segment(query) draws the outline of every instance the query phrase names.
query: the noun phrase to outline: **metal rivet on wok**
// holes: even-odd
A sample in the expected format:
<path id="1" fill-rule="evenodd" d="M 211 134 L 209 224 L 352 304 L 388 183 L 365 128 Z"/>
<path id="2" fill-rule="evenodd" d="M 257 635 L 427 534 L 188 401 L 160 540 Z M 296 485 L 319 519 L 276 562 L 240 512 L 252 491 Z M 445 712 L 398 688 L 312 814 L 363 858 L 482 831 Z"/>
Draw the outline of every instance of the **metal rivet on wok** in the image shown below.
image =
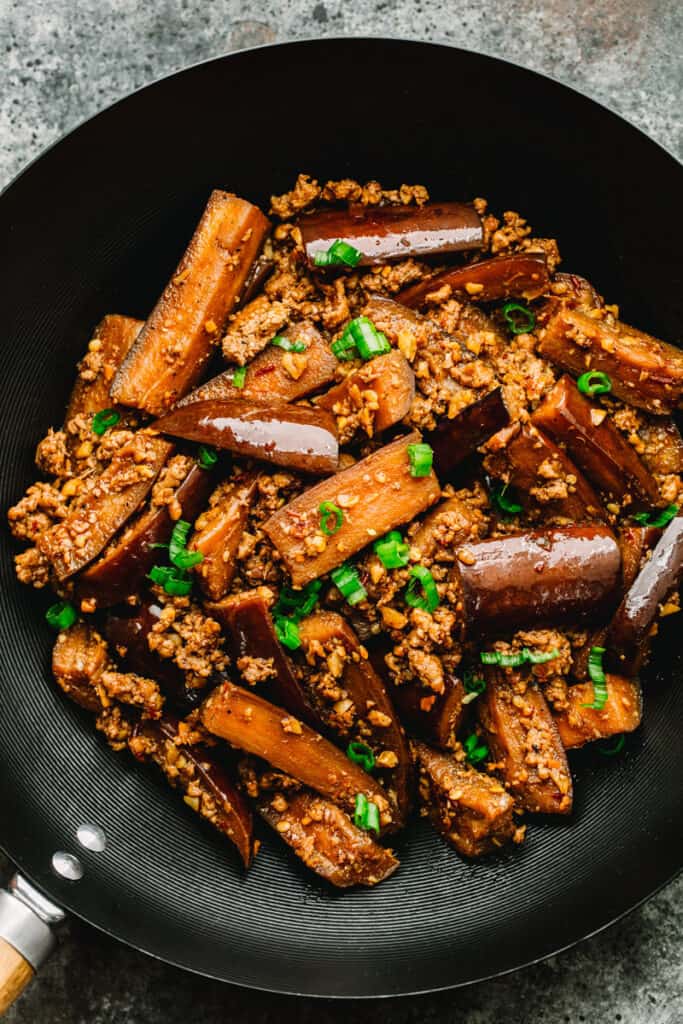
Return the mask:
<path id="1" fill-rule="evenodd" d="M 103 852 L 106 847 L 106 836 L 104 830 L 99 826 L 88 823 L 83 823 L 78 829 L 76 834 L 77 840 L 82 847 L 92 852 L 99 853 Z"/>
<path id="2" fill-rule="evenodd" d="M 78 881 L 82 879 L 84 874 L 84 868 L 78 857 L 67 852 L 62 851 L 58 851 L 53 854 L 52 861 L 52 867 L 55 873 L 61 877 L 70 881 Z"/>

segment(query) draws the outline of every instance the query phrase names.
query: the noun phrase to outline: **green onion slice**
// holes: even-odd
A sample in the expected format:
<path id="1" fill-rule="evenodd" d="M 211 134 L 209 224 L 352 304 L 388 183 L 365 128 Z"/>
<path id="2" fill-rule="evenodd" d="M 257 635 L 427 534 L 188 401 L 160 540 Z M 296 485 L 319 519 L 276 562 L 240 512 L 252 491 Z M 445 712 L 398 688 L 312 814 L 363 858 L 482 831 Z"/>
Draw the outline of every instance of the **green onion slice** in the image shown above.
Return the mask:
<path id="1" fill-rule="evenodd" d="M 297 622 L 312 612 L 318 600 L 318 596 L 322 586 L 322 580 L 314 580 L 301 590 L 295 590 L 288 586 L 284 586 L 281 590 L 273 610 L 273 618 L 289 618 Z"/>
<path id="2" fill-rule="evenodd" d="M 361 581 L 357 570 L 352 566 L 345 564 L 331 571 L 330 575 L 334 584 L 345 598 L 348 604 L 353 606 L 363 601 L 367 596 L 367 592 Z"/>
<path id="3" fill-rule="evenodd" d="M 360 741 L 353 741 L 348 744 L 346 752 L 348 758 L 353 762 L 361 766 L 368 773 L 372 771 L 375 765 L 375 757 L 372 751 L 368 745 Z"/>
<path id="4" fill-rule="evenodd" d="M 66 601 L 61 601 L 54 604 L 48 608 L 45 614 L 46 620 L 51 627 L 60 631 L 70 628 L 77 621 L 78 615 L 73 605 Z"/>
<path id="5" fill-rule="evenodd" d="M 332 343 L 331 348 L 332 353 L 341 361 L 349 361 L 357 358 L 358 354 L 355 342 L 351 336 L 344 332 L 341 336 Z"/>
<path id="6" fill-rule="evenodd" d="M 546 663 L 559 657 L 560 653 L 558 649 L 554 649 L 549 652 L 541 652 L 533 651 L 524 647 L 521 651 L 508 654 L 497 651 L 485 652 L 480 652 L 480 659 L 482 664 L 493 665 L 499 665 L 505 667 L 516 667 L 527 663 L 536 664 Z"/>
<path id="7" fill-rule="evenodd" d="M 274 621 L 276 635 L 279 642 L 291 650 L 295 650 L 301 646 L 301 641 L 298 626 L 296 622 L 289 618 L 277 617 Z"/>
<path id="8" fill-rule="evenodd" d="M 492 504 L 496 507 L 503 517 L 511 517 L 520 514 L 524 507 L 507 494 L 509 484 L 500 487 L 493 487 L 490 492 L 490 499 Z"/>
<path id="9" fill-rule="evenodd" d="M 120 419 L 120 414 L 114 409 L 103 409 L 95 414 L 92 420 L 91 429 L 96 435 L 101 436 L 110 428 L 116 425 Z"/>
<path id="10" fill-rule="evenodd" d="M 348 360 L 358 356 L 367 361 L 376 357 L 391 351 L 391 347 L 384 334 L 378 330 L 369 318 L 364 315 L 351 321 L 347 326 L 339 339 L 332 344 L 332 351 L 339 359 Z"/>
<path id="11" fill-rule="evenodd" d="M 175 523 L 171 536 L 169 546 L 169 557 L 171 562 L 177 567 L 181 569 L 188 569 L 202 562 L 204 557 L 200 551 L 187 551 L 187 538 L 192 525 L 188 522 L 181 519 Z"/>
<path id="12" fill-rule="evenodd" d="M 356 826 L 367 831 L 374 830 L 378 835 L 380 831 L 380 824 L 379 811 L 375 803 L 368 800 L 364 794 L 358 793 L 356 797 L 353 821 Z"/>
<path id="13" fill-rule="evenodd" d="M 335 504 L 330 501 L 324 501 L 319 506 L 319 512 L 321 516 L 321 522 L 320 526 L 323 533 L 329 536 L 336 534 L 341 527 L 344 517 L 342 510 Z"/>
<path id="14" fill-rule="evenodd" d="M 626 742 L 624 734 L 619 734 L 614 740 L 612 744 L 598 744 L 598 750 L 601 755 L 608 757 L 616 756 L 622 752 Z"/>
<path id="15" fill-rule="evenodd" d="M 373 543 L 373 549 L 384 567 L 388 569 L 401 568 L 408 564 L 410 547 L 403 539 L 399 531 L 393 530 Z"/>
<path id="16" fill-rule="evenodd" d="M 350 244 L 338 238 L 326 251 L 314 254 L 314 265 L 319 267 L 339 265 L 345 265 L 353 268 L 357 266 L 362 257 L 362 253 Z"/>
<path id="17" fill-rule="evenodd" d="M 431 471 L 433 462 L 433 450 L 429 444 L 425 443 L 417 443 L 407 445 L 407 450 L 410 466 L 410 475 L 414 478 L 425 477 L 429 475 Z"/>
<path id="18" fill-rule="evenodd" d="M 609 393 L 612 388 L 611 378 L 605 372 L 597 370 L 590 370 L 581 375 L 577 381 L 577 387 L 581 393 L 591 396 Z"/>
<path id="19" fill-rule="evenodd" d="M 192 588 L 192 580 L 188 578 L 185 571 L 174 566 L 169 567 L 155 566 L 150 571 L 148 578 L 153 582 L 162 586 L 165 592 L 172 596 L 187 596 L 190 592 Z"/>
<path id="20" fill-rule="evenodd" d="M 508 302 L 503 307 L 503 313 L 509 329 L 513 335 L 528 333 L 534 329 L 536 322 L 536 318 L 529 308 L 517 302 Z"/>
<path id="21" fill-rule="evenodd" d="M 602 709 L 606 704 L 608 697 L 608 693 L 605 674 L 603 666 L 603 656 L 606 649 L 602 647 L 592 647 L 589 654 L 588 663 L 588 668 L 590 677 L 593 683 L 594 695 L 594 699 L 592 703 L 582 705 L 582 706 L 598 710 Z"/>
<path id="22" fill-rule="evenodd" d="M 232 380 L 233 386 L 239 389 L 244 388 L 246 382 L 247 368 L 245 365 L 237 368 L 233 371 Z"/>
<path id="23" fill-rule="evenodd" d="M 471 669 L 467 669 L 463 675 L 463 683 L 466 693 L 480 694 L 484 692 L 486 688 L 486 681 L 483 677 L 475 675 L 474 671 Z"/>
<path id="24" fill-rule="evenodd" d="M 489 753 L 488 747 L 484 744 L 479 742 L 479 738 L 475 733 L 471 733 L 466 739 L 463 744 L 463 748 L 465 752 L 466 758 L 470 764 L 475 765 L 486 759 Z"/>
<path id="25" fill-rule="evenodd" d="M 306 350 L 307 346 L 303 342 L 298 340 L 293 342 L 283 336 L 276 336 L 270 341 L 271 346 L 278 347 L 286 351 L 297 352 L 302 352 Z"/>
<path id="26" fill-rule="evenodd" d="M 208 470 L 212 468 L 218 461 L 218 455 L 215 449 L 201 444 L 198 451 L 198 458 L 197 460 L 201 468 Z"/>
<path id="27" fill-rule="evenodd" d="M 644 512 L 638 513 L 633 516 L 634 520 L 642 525 L 649 527 L 658 528 L 665 527 L 678 514 L 679 506 L 675 504 L 671 504 L 661 511 Z"/>
<path id="28" fill-rule="evenodd" d="M 416 565 L 410 571 L 411 579 L 406 589 L 404 596 L 407 604 L 411 607 L 418 608 L 430 612 L 434 611 L 439 604 L 440 600 L 436 584 L 430 571 L 422 565 Z M 418 592 L 419 587 L 422 591 L 422 596 Z"/>

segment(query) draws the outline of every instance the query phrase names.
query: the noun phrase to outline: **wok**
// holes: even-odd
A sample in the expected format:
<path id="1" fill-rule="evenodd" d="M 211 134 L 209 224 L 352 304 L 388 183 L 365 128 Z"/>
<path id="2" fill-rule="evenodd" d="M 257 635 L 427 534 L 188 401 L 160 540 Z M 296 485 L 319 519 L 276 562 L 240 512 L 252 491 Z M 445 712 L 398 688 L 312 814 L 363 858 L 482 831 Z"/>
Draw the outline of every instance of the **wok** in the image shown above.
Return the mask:
<path id="1" fill-rule="evenodd" d="M 0 505 L 6 509 L 33 479 L 33 447 L 49 425 L 59 425 L 75 366 L 94 325 L 106 311 L 144 317 L 165 283 L 213 187 L 227 188 L 267 208 L 269 193 L 288 189 L 299 169 L 326 178 L 376 178 L 388 184 L 424 182 L 434 198 L 488 197 L 494 209 L 520 209 L 540 234 L 559 237 L 566 269 L 582 273 L 622 309 L 623 319 L 675 343 L 683 292 L 674 275 L 679 265 L 681 167 L 668 153 L 608 110 L 552 80 L 489 57 L 432 44 L 380 39 L 337 39 L 266 47 L 213 60 L 146 87 L 82 125 L 31 165 L 0 198 L 2 321 L 0 393 Z M 465 984 L 544 958 L 606 926 L 663 886 L 681 868 L 683 765 L 678 724 L 683 714 L 683 674 L 674 625 L 664 630 L 645 680 L 646 719 L 621 758 L 607 759 L 590 752 L 574 758 L 577 806 L 570 822 L 533 821 L 525 846 L 483 863 L 465 863 L 420 821 L 397 841 L 402 868 L 378 889 L 337 895 L 309 874 L 269 835 L 248 877 L 239 869 L 227 843 L 202 826 L 160 779 L 108 750 L 85 714 L 62 698 L 48 674 L 51 641 L 43 616 L 50 597 L 17 585 L 12 571 L 13 546 L 5 529 L 1 533 L 0 844 L 25 876 L 57 905 L 139 949 L 190 970 L 234 983 L 285 993 L 355 997 L 414 993 Z M 78 853 L 86 871 L 81 881 L 67 881 L 50 868 L 57 850 Z M 104 853 L 87 852 L 74 839 L 82 823 L 95 823 L 107 834 Z"/>

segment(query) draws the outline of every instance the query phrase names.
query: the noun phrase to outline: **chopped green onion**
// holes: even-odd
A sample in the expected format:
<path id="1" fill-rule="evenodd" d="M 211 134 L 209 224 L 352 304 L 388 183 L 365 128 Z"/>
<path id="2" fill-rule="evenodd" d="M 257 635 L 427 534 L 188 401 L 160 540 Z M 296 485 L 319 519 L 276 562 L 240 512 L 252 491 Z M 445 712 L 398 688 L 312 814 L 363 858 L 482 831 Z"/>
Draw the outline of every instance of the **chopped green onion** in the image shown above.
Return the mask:
<path id="1" fill-rule="evenodd" d="M 499 652 L 480 652 L 480 659 L 482 664 L 491 665 L 499 664 L 499 660 L 500 656 Z"/>
<path id="2" fill-rule="evenodd" d="M 177 567 L 184 570 L 192 568 L 197 565 L 202 563 L 204 559 L 204 555 L 198 551 L 190 551 L 186 549 L 177 554 L 174 563 Z"/>
<path id="3" fill-rule="evenodd" d="M 505 484 L 502 488 L 498 486 L 492 488 L 490 492 L 490 498 L 492 505 L 497 508 L 503 517 L 511 517 L 520 514 L 523 510 L 523 506 L 514 500 L 506 494 L 509 485 Z"/>
<path id="4" fill-rule="evenodd" d="M 475 765 L 486 759 L 489 753 L 488 747 L 484 744 L 479 742 L 479 738 L 475 733 L 471 733 L 466 739 L 463 744 L 463 748 L 465 752 L 466 758 L 470 764 Z"/>
<path id="5" fill-rule="evenodd" d="M 549 652 L 544 652 L 532 651 L 524 647 L 523 652 L 527 661 L 532 664 L 542 664 L 554 660 L 560 656 L 560 653 L 558 649 L 554 649 Z"/>
<path id="6" fill-rule="evenodd" d="M 527 663 L 536 664 L 546 663 L 559 657 L 560 653 L 558 649 L 554 649 L 549 652 L 539 652 L 533 651 L 524 647 L 521 651 L 508 654 L 497 651 L 487 652 L 480 652 L 480 657 L 482 664 L 493 665 L 499 665 L 505 667 L 516 667 Z"/>
<path id="7" fill-rule="evenodd" d="M 383 566 L 388 569 L 405 567 L 408 563 L 409 557 L 410 545 L 404 542 L 399 531 L 393 530 L 378 540 L 374 542 L 373 547 L 374 552 L 379 558 Z"/>
<path id="8" fill-rule="evenodd" d="M 353 606 L 363 601 L 367 596 L 367 592 L 361 581 L 357 571 L 354 567 L 347 564 L 345 564 L 331 571 L 330 575 L 334 584 L 341 593 L 346 599 L 347 603 Z"/>
<path id="9" fill-rule="evenodd" d="M 593 683 L 594 699 L 592 703 L 581 706 L 598 710 L 602 709 L 606 704 L 608 697 L 608 692 L 606 682 L 606 678 L 603 666 L 603 656 L 605 652 L 605 648 L 596 646 L 591 648 L 588 660 L 588 668 L 590 677 Z"/>
<path id="10" fill-rule="evenodd" d="M 324 501 L 319 506 L 319 510 L 321 517 L 321 530 L 326 536 L 331 536 L 337 533 L 341 527 L 344 517 L 342 510 L 336 505 L 330 501 Z M 329 521 L 334 518 L 334 523 Z"/>
<path id="11" fill-rule="evenodd" d="M 208 470 L 212 468 L 218 461 L 218 455 L 215 449 L 201 444 L 198 451 L 198 462 L 201 468 Z"/>
<path id="12" fill-rule="evenodd" d="M 504 653 L 499 654 L 498 664 L 504 667 L 517 667 L 526 663 L 526 658 L 523 651 L 513 652 L 508 654 Z"/>
<path id="13" fill-rule="evenodd" d="M 417 443 L 407 445 L 407 450 L 410 466 L 410 475 L 414 478 L 424 477 L 429 476 L 432 468 L 433 460 L 433 450 L 429 444 L 425 443 Z"/>
<path id="14" fill-rule="evenodd" d="M 516 302 L 508 302 L 503 307 L 503 314 L 508 325 L 510 331 L 514 336 L 532 331 L 536 323 L 536 319 L 533 313 L 525 306 Z"/>
<path id="15" fill-rule="evenodd" d="M 298 626 L 295 621 L 287 618 L 277 617 L 274 621 L 276 635 L 279 642 L 291 650 L 295 650 L 301 646 L 301 641 Z"/>
<path id="16" fill-rule="evenodd" d="M 411 607 L 418 608 L 430 612 L 434 611 L 439 604 L 439 596 L 436 584 L 430 571 L 422 565 L 416 565 L 410 571 L 411 579 L 406 589 L 404 596 L 407 604 Z M 418 594 L 418 586 L 422 589 L 423 597 Z"/>
<path id="17" fill-rule="evenodd" d="M 49 625 L 56 630 L 62 630 L 70 628 L 77 620 L 78 616 L 76 610 L 73 605 L 66 601 L 60 601 L 49 607 L 46 612 L 45 617 Z"/>
<path id="18" fill-rule="evenodd" d="M 356 353 L 366 361 L 391 351 L 391 347 L 384 334 L 377 329 L 368 317 L 362 316 L 353 320 L 348 324 L 340 338 L 332 344 L 332 352 L 340 359 L 352 359 Z M 354 355 L 350 354 L 355 349 Z"/>
<path id="19" fill-rule="evenodd" d="M 284 586 L 281 590 L 276 604 L 273 610 L 273 618 L 289 618 L 297 622 L 312 612 L 318 600 L 318 596 L 322 586 L 322 580 L 313 580 L 303 590 L 295 591 L 292 587 Z"/>
<path id="20" fill-rule="evenodd" d="M 326 251 L 314 254 L 314 265 L 320 267 L 336 265 L 345 265 L 353 268 L 357 266 L 362 257 L 362 253 L 350 244 L 338 238 Z"/>
<path id="21" fill-rule="evenodd" d="M 643 512 L 633 515 L 633 519 L 640 524 L 648 527 L 659 528 L 666 526 L 678 514 L 679 508 L 676 504 L 671 504 L 661 511 Z"/>
<path id="22" fill-rule="evenodd" d="M 188 569 L 202 562 L 204 557 L 200 551 L 187 551 L 187 538 L 192 525 L 188 522 L 181 519 L 176 522 L 173 529 L 169 545 L 169 558 L 173 565 L 183 570 Z"/>
<path id="23" fill-rule="evenodd" d="M 380 831 L 380 825 L 379 810 L 374 802 L 368 801 L 366 796 L 359 792 L 356 797 L 353 821 L 357 827 L 368 831 L 373 829 L 378 835 Z"/>
<path id="24" fill-rule="evenodd" d="M 242 366 L 237 368 L 233 371 L 232 380 L 233 386 L 239 389 L 244 388 L 246 380 L 247 370 L 247 366 Z"/>
<path id="25" fill-rule="evenodd" d="M 375 765 L 375 757 L 372 751 L 368 745 L 359 741 L 353 741 L 348 744 L 346 752 L 348 758 L 353 762 L 361 766 L 368 773 L 372 771 Z"/>
<path id="26" fill-rule="evenodd" d="M 120 414 L 115 410 L 110 408 L 100 411 L 93 416 L 91 427 L 93 432 L 100 437 L 111 427 L 115 426 L 120 421 Z"/>
<path id="27" fill-rule="evenodd" d="M 192 580 L 189 578 L 184 570 L 174 567 L 153 566 L 150 571 L 148 578 L 153 582 L 161 585 L 166 593 L 173 596 L 187 596 L 190 592 L 192 588 Z"/>
<path id="28" fill-rule="evenodd" d="M 472 669 L 467 669 L 463 675 L 463 684 L 466 692 L 473 694 L 480 694 L 484 692 L 486 688 L 486 680 L 480 676 L 476 676 Z"/>
<path id="29" fill-rule="evenodd" d="M 276 336 L 270 342 L 271 346 L 278 347 L 286 351 L 297 352 L 301 352 L 305 351 L 307 347 L 303 342 L 299 341 L 292 342 L 287 338 L 283 336 Z"/>
<path id="30" fill-rule="evenodd" d="M 331 348 L 332 353 L 341 361 L 349 361 L 358 357 L 355 341 L 352 337 L 344 332 L 341 336 L 332 343 Z"/>
<path id="31" fill-rule="evenodd" d="M 590 370 L 581 375 L 577 381 L 577 386 L 580 392 L 590 396 L 609 393 L 612 388 L 611 378 L 605 372 L 596 370 Z"/>
<path id="32" fill-rule="evenodd" d="M 619 734 L 611 745 L 603 744 L 599 744 L 597 749 L 601 755 L 609 757 L 618 755 L 623 750 L 626 741 L 624 734 Z"/>

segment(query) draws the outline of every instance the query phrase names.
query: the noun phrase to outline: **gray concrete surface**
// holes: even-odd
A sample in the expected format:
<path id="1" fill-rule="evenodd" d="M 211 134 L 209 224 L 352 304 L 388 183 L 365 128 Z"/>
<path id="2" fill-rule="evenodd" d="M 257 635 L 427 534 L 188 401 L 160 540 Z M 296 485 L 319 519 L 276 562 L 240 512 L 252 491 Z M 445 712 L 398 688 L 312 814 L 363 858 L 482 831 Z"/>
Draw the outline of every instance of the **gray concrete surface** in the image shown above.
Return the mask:
<path id="1" fill-rule="evenodd" d="M 72 126 L 133 88 L 184 64 L 253 44 L 319 35 L 381 34 L 432 39 L 495 54 L 555 76 L 611 106 L 677 154 L 683 155 L 681 108 L 681 47 L 683 43 L 683 8 L 674 0 L 544 0 L 442 0 L 437 5 L 417 0 L 373 0 L 360 4 L 326 0 L 150 0 L 0 0 L 0 184 L 4 184 L 30 159 Z M 383 1021 L 397 1024 L 679 1024 L 683 1019 L 683 881 L 677 882 L 613 929 L 550 961 L 485 986 L 413 1000 L 337 1005 L 272 997 L 203 982 L 145 958 L 74 922 L 65 929 L 58 953 L 6 1019 L 9 1024 L 213 1024 L 227 1020 L 272 1024 L 284 1018 L 304 1024 Z M 11 869 L 0 857 L 0 876 Z"/>

